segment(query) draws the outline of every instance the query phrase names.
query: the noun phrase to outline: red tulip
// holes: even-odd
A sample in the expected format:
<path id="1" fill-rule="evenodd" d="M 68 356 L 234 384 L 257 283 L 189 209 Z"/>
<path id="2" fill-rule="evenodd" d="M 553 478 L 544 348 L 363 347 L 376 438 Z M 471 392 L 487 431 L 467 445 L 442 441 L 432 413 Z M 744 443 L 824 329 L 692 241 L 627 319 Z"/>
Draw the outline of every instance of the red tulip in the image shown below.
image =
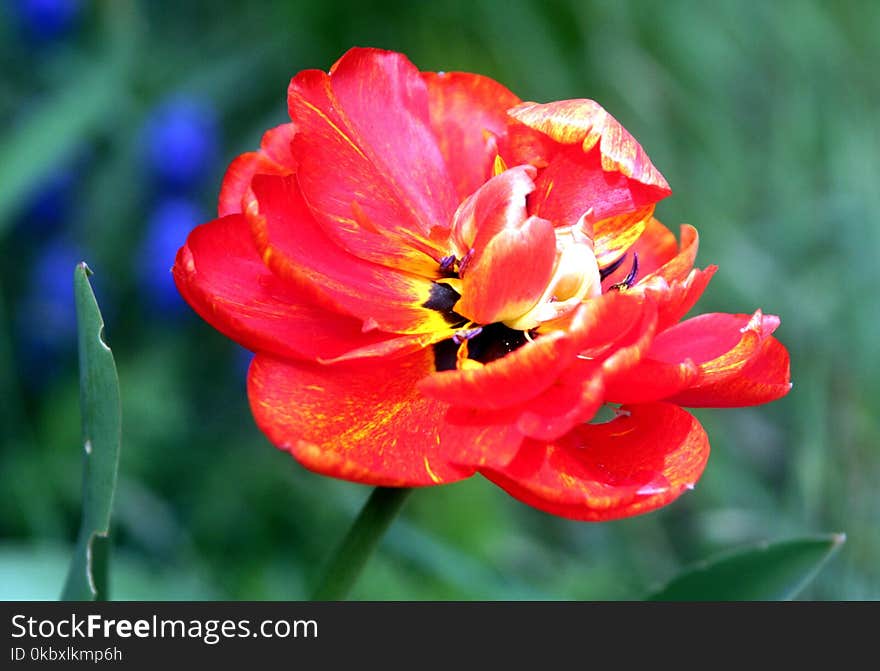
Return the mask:
<path id="1" fill-rule="evenodd" d="M 468 73 L 421 73 L 400 53 L 352 48 L 329 71 L 307 70 L 293 77 L 287 95 L 292 122 L 267 131 L 259 151 L 239 156 L 228 169 L 219 197 L 219 218 L 196 228 L 178 253 L 173 273 L 181 293 L 203 319 L 256 354 L 249 373 L 248 392 L 256 422 L 272 442 L 315 472 L 372 485 L 421 486 L 452 482 L 480 473 L 531 506 L 577 520 L 604 520 L 642 513 L 671 502 L 699 479 L 709 455 L 709 441 L 697 420 L 679 406 L 750 406 L 779 398 L 790 390 L 788 352 L 772 335 L 780 319 L 762 314 L 705 314 L 683 321 L 716 269 L 693 269 L 699 239 L 694 228 L 682 225 L 680 243 L 653 215 L 654 205 L 671 191 L 638 142 L 609 114 L 591 99 L 525 104 L 494 80 Z M 607 403 L 616 411 L 612 421 L 590 422 Z"/>

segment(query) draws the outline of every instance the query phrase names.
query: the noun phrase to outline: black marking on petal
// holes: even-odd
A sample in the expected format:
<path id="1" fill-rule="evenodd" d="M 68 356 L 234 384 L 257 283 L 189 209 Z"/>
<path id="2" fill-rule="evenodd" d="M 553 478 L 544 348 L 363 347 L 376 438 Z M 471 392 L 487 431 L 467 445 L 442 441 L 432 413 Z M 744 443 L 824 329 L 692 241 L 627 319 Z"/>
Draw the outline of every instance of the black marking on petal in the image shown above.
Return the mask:
<path id="1" fill-rule="evenodd" d="M 513 330 L 500 323 L 496 323 L 483 327 L 482 332 L 468 342 L 468 348 L 469 358 L 485 363 L 498 359 L 526 344 L 527 340 L 523 331 Z"/>
<path id="2" fill-rule="evenodd" d="M 624 252 L 625 253 L 609 265 L 604 268 L 600 269 L 600 275 L 601 281 L 605 279 L 609 276 L 622 265 L 628 253 Z"/>
<path id="3" fill-rule="evenodd" d="M 433 344 L 435 368 L 438 371 L 455 370 L 457 362 L 457 353 L 459 346 L 451 338 L 437 343 Z"/>
<path id="4" fill-rule="evenodd" d="M 460 294 L 447 284 L 433 282 L 431 288 L 428 300 L 422 304 L 424 307 L 445 313 L 450 312 L 460 297 Z"/>
<path id="5" fill-rule="evenodd" d="M 460 298 L 460 294 L 451 287 L 445 284 L 434 282 L 432 284 L 428 300 L 423 303 L 422 306 L 440 312 L 446 322 L 452 325 L 460 325 L 466 323 L 466 319 L 452 310 L 454 306 Z"/>
<path id="6" fill-rule="evenodd" d="M 457 360 L 459 347 L 464 340 L 468 340 L 468 358 L 485 364 L 500 358 L 520 348 L 528 342 L 525 332 L 511 329 L 500 323 L 495 323 L 484 327 L 464 330 L 458 333 L 453 337 L 433 345 L 435 367 L 437 371 L 453 370 L 457 368 Z"/>

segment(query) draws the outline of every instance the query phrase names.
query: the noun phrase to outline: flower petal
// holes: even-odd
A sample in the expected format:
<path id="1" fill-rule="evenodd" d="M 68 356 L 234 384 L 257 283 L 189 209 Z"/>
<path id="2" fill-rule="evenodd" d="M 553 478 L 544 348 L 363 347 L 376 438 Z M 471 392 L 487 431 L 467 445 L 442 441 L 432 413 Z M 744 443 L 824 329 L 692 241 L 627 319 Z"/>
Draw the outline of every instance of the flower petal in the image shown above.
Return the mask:
<path id="1" fill-rule="evenodd" d="M 671 397 L 671 402 L 691 407 L 739 407 L 762 404 L 778 399 L 786 395 L 791 389 L 789 352 L 775 337 L 768 337 L 761 345 L 760 349 L 737 375 L 723 380 L 700 384 Z"/>
<path id="2" fill-rule="evenodd" d="M 702 380 L 706 381 L 711 378 L 728 376 L 744 367 L 754 353 L 758 351 L 760 343 L 779 326 L 779 318 L 773 315 L 765 315 L 759 310 L 752 315 L 717 313 L 703 314 L 683 322 L 657 335 L 648 353 L 649 358 L 669 362 L 680 362 L 690 358 L 699 365 L 703 375 Z"/>
<path id="3" fill-rule="evenodd" d="M 452 228 L 452 240 L 457 252 L 463 256 L 473 247 L 477 253 L 501 230 L 519 226 L 528 216 L 526 205 L 526 198 L 534 189 L 534 178 L 537 172 L 532 166 L 522 165 L 506 170 L 502 173 L 491 178 L 459 205 L 454 216 Z"/>
<path id="4" fill-rule="evenodd" d="M 525 345 L 501 358 L 475 369 L 452 370 L 435 373 L 418 382 L 419 390 L 427 396 L 457 406 L 485 409 L 499 409 L 525 401 L 536 396 L 553 382 L 558 374 L 566 365 L 573 354 L 571 340 L 562 331 L 556 331 Z"/>
<path id="5" fill-rule="evenodd" d="M 656 302 L 658 309 L 658 332 L 662 332 L 681 320 L 697 302 L 717 270 L 717 266 L 710 266 L 703 270 L 693 269 L 684 280 L 676 280 L 669 284 L 661 277 L 652 275 L 650 279 L 636 285 L 635 290 L 642 291 Z"/>
<path id="6" fill-rule="evenodd" d="M 643 359 L 633 368 L 617 375 L 608 381 L 605 391 L 605 400 L 615 403 L 645 403 L 663 400 L 695 384 L 700 377 L 700 369 L 692 360 L 688 359 L 680 363 L 670 363 L 649 359 Z"/>
<path id="7" fill-rule="evenodd" d="M 284 177 L 256 175 L 252 186 L 255 197 L 248 206 L 247 213 L 261 255 L 267 265 L 280 276 L 322 297 L 342 311 L 347 312 L 382 330 L 398 333 L 439 333 L 451 330 L 442 312 L 429 308 L 434 284 L 429 280 L 365 261 L 346 252 L 329 239 L 314 219 L 301 194 L 294 176 Z"/>
<path id="8" fill-rule="evenodd" d="M 222 217 L 231 214 L 243 212 L 242 202 L 249 190 L 254 174 L 264 174 L 285 175 L 290 174 L 296 169 L 290 148 L 296 129 L 291 122 L 271 129 L 264 134 L 259 151 L 242 154 L 231 163 L 224 176 L 221 187 L 218 205 L 218 216 Z"/>
<path id="9" fill-rule="evenodd" d="M 690 387 L 671 396 L 669 400 L 686 405 L 728 407 L 761 403 L 781 397 L 790 389 L 788 352 L 770 336 L 779 324 L 778 316 L 764 315 L 759 309 L 753 316 L 715 313 L 701 315 L 681 323 L 659 334 L 645 358 L 671 364 L 692 360 L 699 368 L 700 376 Z"/>
<path id="10" fill-rule="evenodd" d="M 637 295 L 612 292 L 587 302 L 578 310 L 569 327 L 569 335 L 577 356 L 570 360 L 566 369 L 539 395 L 521 406 L 517 422 L 518 429 L 526 436 L 542 441 L 553 440 L 565 434 L 576 425 L 591 420 L 603 402 L 606 381 L 612 379 L 636 365 L 650 346 L 655 330 L 657 316 L 654 304 Z"/>
<path id="11" fill-rule="evenodd" d="M 474 469 L 451 464 L 450 457 L 458 458 L 458 446 L 470 444 L 474 432 L 471 426 L 460 432 L 450 430 L 440 439 L 447 405 L 419 395 L 415 382 L 433 370 L 433 358 L 429 349 L 409 356 L 383 361 L 326 365 L 282 360 L 258 353 L 251 366 L 248 378 L 248 392 L 255 421 L 272 443 L 289 452 L 306 468 L 325 475 L 378 486 L 421 486 L 456 481 L 471 475 Z"/>
<path id="12" fill-rule="evenodd" d="M 518 160 L 529 160 L 539 167 L 545 166 L 536 183 L 537 189 L 530 199 L 530 213 L 552 220 L 557 225 L 575 225 L 583 216 L 588 223 L 598 222 L 650 206 L 671 193 L 667 182 L 651 163 L 643 149 L 619 123 L 594 101 L 584 99 L 541 104 L 524 102 L 510 111 L 511 117 L 532 131 L 538 131 L 550 139 L 551 143 L 526 143 L 517 140 L 517 134 L 524 134 L 516 125 L 511 126 L 511 145 L 519 151 Z M 528 157 L 528 151 L 543 153 Z"/>
<path id="13" fill-rule="evenodd" d="M 658 335 L 649 351 L 637 366 L 610 380 L 606 391 L 608 400 L 614 402 L 637 403 L 667 399 L 687 406 L 730 406 L 749 405 L 748 397 L 776 399 L 788 390 L 788 356 L 784 349 L 766 345 L 779 318 L 762 315 L 759 310 L 755 315 L 706 314 L 686 321 Z M 741 403 L 736 396 L 737 392 L 742 394 Z M 771 351 L 761 354 L 769 346 Z"/>
<path id="14" fill-rule="evenodd" d="M 652 217 L 655 206 L 651 205 L 637 210 L 598 221 L 593 224 L 593 240 L 596 259 L 600 267 L 608 265 L 617 259 L 639 239 Z"/>
<path id="15" fill-rule="evenodd" d="M 462 296 L 455 306 L 456 312 L 478 324 L 488 324 L 515 319 L 523 315 L 538 303 L 553 274 L 556 255 L 556 239 L 553 227 L 549 221 L 535 217 L 529 217 L 518 228 L 508 227 L 499 232 L 481 249 L 475 249 L 474 259 L 462 273 Z"/>
<path id="16" fill-rule="evenodd" d="M 354 254 L 371 261 L 400 267 L 402 254 L 412 247 L 437 260 L 444 254 L 437 240 L 448 227 L 458 200 L 428 119 L 428 99 L 426 87 L 417 69 L 401 54 L 372 49 L 351 49 L 334 65 L 329 74 L 314 69 L 302 72 L 292 79 L 289 90 L 289 113 L 299 129 L 292 147 L 298 164 L 297 175 L 303 194 L 327 234 Z M 415 273 L 430 265 L 429 258 L 406 257 Z"/>
<path id="17" fill-rule="evenodd" d="M 387 342 L 394 335 L 375 331 L 364 333 L 361 320 L 335 312 L 314 302 L 294 285 L 286 283 L 271 273 L 262 262 L 254 245 L 247 222 L 239 215 L 232 215 L 200 226 L 193 230 L 178 253 L 173 272 L 179 291 L 196 312 L 221 332 L 251 350 L 270 352 L 278 356 L 312 358 L 340 356 L 358 347 L 368 347 Z"/>
<path id="18" fill-rule="evenodd" d="M 620 123 L 596 102 L 588 99 L 575 99 L 544 104 L 525 102 L 509 112 L 511 116 L 528 127 L 540 131 L 558 143 L 565 145 L 578 144 L 586 154 L 598 144 L 601 154 L 601 166 L 605 172 L 617 172 L 647 187 L 655 189 L 657 200 L 671 194 L 668 183 L 653 165 L 640 145 Z"/>
<path id="19" fill-rule="evenodd" d="M 699 236 L 697 230 L 692 226 L 684 224 L 680 227 L 680 243 L 678 253 L 649 274 L 645 274 L 642 279 L 648 280 L 652 277 L 662 277 L 668 282 L 685 279 L 692 270 L 699 247 Z"/>
<path id="20" fill-rule="evenodd" d="M 709 455 L 708 439 L 700 424 L 689 413 L 671 404 L 656 403 L 625 407 L 621 416 L 605 424 L 583 424 L 557 440 L 547 443 L 528 441 L 521 447 L 518 455 L 507 467 L 496 469 L 484 468 L 479 471 L 520 501 L 550 513 L 577 520 L 601 521 L 641 514 L 665 505 L 692 487 L 702 473 Z"/>
<path id="21" fill-rule="evenodd" d="M 499 83 L 487 77 L 462 72 L 437 73 L 421 73 L 428 89 L 430 123 L 455 186 L 458 199 L 462 200 L 475 191 L 492 176 L 493 162 L 498 150 L 494 139 L 505 134 L 508 121 L 507 110 L 519 103 L 520 99 Z"/>
<path id="22" fill-rule="evenodd" d="M 572 368 L 565 372 L 545 391 L 522 408 L 516 422 L 517 428 L 524 436 L 542 441 L 554 440 L 570 431 L 574 426 L 591 420 L 604 402 L 604 381 L 599 364 L 590 370 L 583 367 Z"/>

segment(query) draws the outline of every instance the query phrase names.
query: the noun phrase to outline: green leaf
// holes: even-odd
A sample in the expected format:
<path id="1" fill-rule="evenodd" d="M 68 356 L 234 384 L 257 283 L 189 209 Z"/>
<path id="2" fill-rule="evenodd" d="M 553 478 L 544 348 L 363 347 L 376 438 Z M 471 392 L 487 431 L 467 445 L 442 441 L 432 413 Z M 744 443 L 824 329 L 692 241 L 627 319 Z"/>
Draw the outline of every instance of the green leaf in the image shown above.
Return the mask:
<path id="1" fill-rule="evenodd" d="M 80 375 L 80 399 L 84 453 L 83 498 L 82 521 L 76 547 L 62 595 L 62 600 L 107 600 L 107 579 L 110 520 L 116 483 L 121 439 L 121 411 L 118 378 L 113 355 L 103 338 L 104 323 L 88 278 L 91 272 L 84 263 L 79 263 L 74 271 L 74 283 L 77 319 Z"/>
<path id="2" fill-rule="evenodd" d="M 763 544 L 735 551 L 701 563 L 683 572 L 659 591 L 647 598 L 652 601 L 754 601 L 791 600 L 812 580 L 821 568 L 846 540 L 845 533 L 801 538 L 769 544 Z"/>

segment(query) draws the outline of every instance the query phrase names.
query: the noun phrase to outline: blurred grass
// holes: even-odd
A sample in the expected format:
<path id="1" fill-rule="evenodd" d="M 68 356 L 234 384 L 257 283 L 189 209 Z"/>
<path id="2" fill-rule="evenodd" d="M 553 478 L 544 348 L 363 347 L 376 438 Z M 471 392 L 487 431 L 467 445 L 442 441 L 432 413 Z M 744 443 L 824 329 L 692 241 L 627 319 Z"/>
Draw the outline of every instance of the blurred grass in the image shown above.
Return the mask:
<path id="1" fill-rule="evenodd" d="M 101 303 L 118 307 L 106 315 L 119 369 L 126 423 L 116 513 L 116 544 L 135 577 L 114 587 L 117 598 L 136 597 L 151 578 L 162 598 L 303 598 L 368 489 L 311 475 L 266 442 L 249 417 L 240 358 L 235 347 L 191 315 L 172 316 L 147 310 L 132 268 L 133 253 L 143 239 L 154 188 L 140 161 L 139 128 L 165 95 L 187 91 L 215 105 L 223 125 L 223 160 L 210 171 L 196 195 L 210 213 L 226 161 L 256 145 L 262 130 L 284 120 L 286 81 L 300 68 L 326 68 L 352 44 L 401 49 L 422 69 L 469 70 L 496 77 L 525 99 L 595 98 L 637 137 L 675 190 L 657 211 L 667 224 L 692 223 L 701 231 L 700 263 L 721 266 L 701 304 L 701 311 L 749 312 L 758 307 L 783 317 L 779 336 L 792 352 L 794 388 L 788 398 L 763 408 L 697 412 L 712 438 L 713 456 L 695 492 L 656 514 L 602 525 L 573 523 L 532 511 L 481 479 L 417 492 L 354 592 L 358 599 L 636 598 L 663 583 L 684 565 L 738 544 L 832 530 L 846 532 L 849 541 L 804 595 L 816 599 L 880 599 L 880 466 L 878 421 L 880 314 L 870 296 L 880 280 L 880 228 L 872 218 L 880 205 L 880 84 L 873 67 L 880 59 L 880 3 L 806 0 L 773 3 L 672 1 L 356 2 L 173 3 L 169 1 L 113 3 L 88 2 L 78 32 L 62 44 L 39 49 L 25 41 L 8 14 L 0 15 L 0 115 L 6 170 L 22 181 L 38 182 L 62 147 L 87 156 L 66 232 L 88 250 Z M 0 192 L 0 250 L 8 261 L 0 271 L 0 437 L 0 484 L 11 502 L 0 510 L 0 571 L 32 580 L 34 597 L 58 593 L 58 553 L 75 539 L 79 507 L 79 431 L 74 357 L 61 357 L 48 379 L 37 385 L 14 328 L 28 273 L 42 240 L 19 215 L 28 184 Z M 71 111 L 51 102 L 101 68 L 122 73 L 98 123 L 63 125 Z M 45 113 L 54 123 L 32 150 L 10 154 L 22 141 L 17 132 Z M 137 56 L 123 69 L 124 51 L 112 48 L 120 25 L 128 25 Z"/>

